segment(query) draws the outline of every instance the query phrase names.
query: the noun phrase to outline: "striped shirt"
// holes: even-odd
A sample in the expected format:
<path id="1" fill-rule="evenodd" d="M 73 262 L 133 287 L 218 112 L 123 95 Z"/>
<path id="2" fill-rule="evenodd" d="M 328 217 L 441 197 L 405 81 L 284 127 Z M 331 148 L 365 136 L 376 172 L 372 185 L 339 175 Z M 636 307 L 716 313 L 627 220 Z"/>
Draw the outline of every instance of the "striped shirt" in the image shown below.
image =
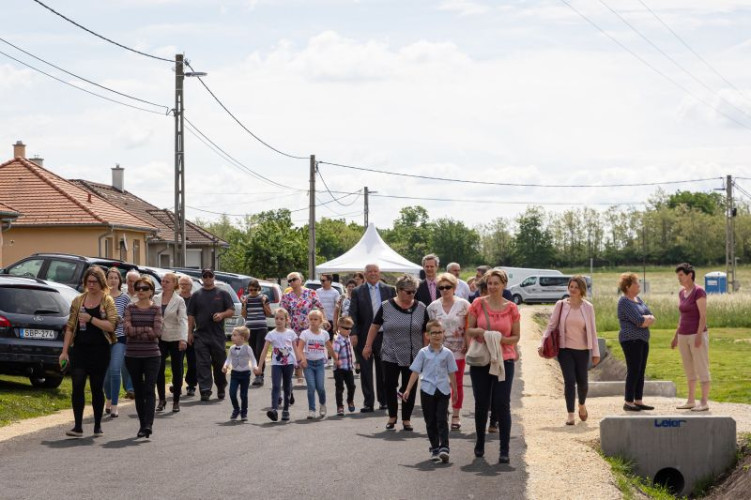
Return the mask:
<path id="1" fill-rule="evenodd" d="M 127 338 L 126 351 L 125 355 L 129 357 L 157 357 L 161 356 L 158 344 L 162 331 L 162 317 L 160 307 L 153 304 L 146 308 L 139 308 L 133 302 L 125 308 L 124 323 L 124 330 Z"/>
<path id="2" fill-rule="evenodd" d="M 338 360 L 341 361 L 341 365 L 337 367 L 337 369 L 349 371 L 353 370 L 353 362 L 352 353 L 353 355 L 351 340 L 348 336 L 338 335 L 334 342 L 333 350 L 338 356 Z"/>
<path id="3" fill-rule="evenodd" d="M 118 338 L 124 337 L 123 322 L 125 308 L 132 302 L 130 298 L 126 293 L 121 293 L 119 296 L 114 298 L 114 300 L 119 320 L 116 328 L 115 333 Z"/>
<path id="4" fill-rule="evenodd" d="M 644 302 L 638 297 L 636 297 L 636 302 L 629 299 L 625 296 L 621 296 L 618 302 L 617 309 L 617 314 L 620 326 L 619 337 L 619 342 L 623 342 L 633 340 L 640 340 L 648 342 L 650 337 L 650 330 L 639 326 L 644 323 L 644 316 L 652 314 Z"/>
<path id="5" fill-rule="evenodd" d="M 267 329 L 266 317 L 263 305 L 263 295 L 260 294 L 255 297 L 248 295 L 246 300 L 245 307 L 246 312 L 245 319 L 246 321 L 245 326 L 249 329 Z"/>

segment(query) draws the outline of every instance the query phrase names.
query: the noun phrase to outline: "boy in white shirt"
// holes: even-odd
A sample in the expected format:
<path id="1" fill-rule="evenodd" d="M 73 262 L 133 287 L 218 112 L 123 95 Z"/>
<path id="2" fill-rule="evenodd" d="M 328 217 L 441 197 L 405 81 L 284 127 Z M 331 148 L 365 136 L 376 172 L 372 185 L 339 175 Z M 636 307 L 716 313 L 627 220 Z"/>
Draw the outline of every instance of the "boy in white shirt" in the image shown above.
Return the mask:
<path id="1" fill-rule="evenodd" d="M 233 411 L 230 418 L 234 420 L 240 416 L 242 421 L 247 421 L 248 407 L 248 392 L 251 371 L 258 365 L 251 347 L 246 344 L 251 333 L 247 327 L 243 326 L 234 328 L 231 337 L 233 344 L 230 348 L 222 370 L 225 375 L 231 366 L 230 384 L 229 389 L 231 402 L 233 407 Z M 241 406 L 238 405 L 237 397 L 238 387 L 240 391 Z"/>

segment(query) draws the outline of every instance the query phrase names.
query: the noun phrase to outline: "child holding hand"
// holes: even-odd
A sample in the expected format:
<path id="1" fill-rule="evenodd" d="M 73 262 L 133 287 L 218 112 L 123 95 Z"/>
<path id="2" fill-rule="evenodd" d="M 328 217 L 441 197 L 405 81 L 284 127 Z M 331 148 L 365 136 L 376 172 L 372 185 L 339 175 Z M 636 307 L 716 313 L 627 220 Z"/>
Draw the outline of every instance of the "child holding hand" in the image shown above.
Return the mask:
<path id="1" fill-rule="evenodd" d="M 418 353 L 410 367 L 412 373 L 403 395 L 406 400 L 419 377 L 421 381 L 421 403 L 430 445 L 431 461 L 447 463 L 449 458 L 448 406 L 451 398 L 454 403 L 457 397 L 456 372 L 458 368 L 452 352 L 447 348 L 443 346 L 444 330 L 439 321 L 431 320 L 427 323 L 426 328 L 429 339 L 429 345 L 421 349 Z"/>
<path id="2" fill-rule="evenodd" d="M 306 381 L 309 411 L 307 419 L 312 419 L 316 418 L 315 396 L 317 391 L 320 406 L 318 415 L 323 419 L 326 415 L 326 395 L 324 383 L 325 377 L 325 365 L 328 353 L 332 353 L 332 347 L 328 332 L 321 328 L 325 320 L 320 310 L 313 310 L 308 315 L 310 327 L 301 333 L 298 342 L 298 358 L 303 369 Z"/>
<path id="3" fill-rule="evenodd" d="M 294 331 L 289 328 L 289 314 L 286 309 L 280 308 L 274 313 L 275 329 L 267 333 L 259 364 L 255 371 L 256 375 L 263 373 L 263 369 L 269 348 L 272 349 L 271 363 L 272 385 L 271 397 L 272 407 L 267 413 L 267 417 L 275 423 L 278 419 L 278 407 L 280 403 L 280 394 L 283 386 L 284 395 L 281 421 L 288 421 L 290 417 L 289 408 L 291 402 L 292 388 L 292 377 L 296 363 L 295 344 L 297 337 Z"/>
<path id="4" fill-rule="evenodd" d="M 337 407 L 337 416 L 344 416 L 343 395 L 345 383 L 347 390 L 347 404 L 349 412 L 355 412 L 355 407 L 354 403 L 355 385 L 353 371 L 355 358 L 351 342 L 350 335 L 354 322 L 349 316 L 343 316 L 337 320 L 337 335 L 333 345 L 333 357 L 335 361 L 334 377 L 335 381 L 335 396 Z"/>
<path id="5" fill-rule="evenodd" d="M 222 371 L 225 375 L 231 367 L 230 385 L 229 389 L 230 393 L 230 399 L 233 407 L 233 411 L 230 418 L 234 421 L 239 415 L 242 421 L 247 421 L 248 407 L 248 390 L 250 382 L 250 374 L 252 369 L 256 368 L 257 362 L 251 347 L 245 344 L 249 340 L 250 332 L 247 327 L 243 326 L 234 328 L 231 336 L 231 340 L 233 344 L 230 348 L 224 365 Z M 238 404 L 237 395 L 238 387 L 240 391 L 241 407 Z"/>

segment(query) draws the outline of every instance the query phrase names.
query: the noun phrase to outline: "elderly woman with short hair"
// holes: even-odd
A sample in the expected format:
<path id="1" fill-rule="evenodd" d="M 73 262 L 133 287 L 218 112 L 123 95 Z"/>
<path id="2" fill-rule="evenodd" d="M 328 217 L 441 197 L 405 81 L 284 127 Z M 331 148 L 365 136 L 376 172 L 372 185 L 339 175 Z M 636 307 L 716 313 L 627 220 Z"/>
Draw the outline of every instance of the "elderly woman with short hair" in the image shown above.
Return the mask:
<path id="1" fill-rule="evenodd" d="M 396 280 L 396 297 L 383 302 L 375 315 L 363 349 L 363 357 L 368 360 L 372 355 L 373 345 L 380 329 L 383 328 L 383 339 L 381 349 L 381 356 L 384 374 L 384 388 L 389 415 L 386 430 L 394 430 L 397 418 L 399 396 L 407 386 L 411 373 L 410 366 L 420 350 L 427 344 L 424 333 L 428 318 L 426 306 L 414 298 L 419 283 L 413 276 L 405 274 Z M 402 400 L 402 422 L 404 431 L 412 431 L 411 416 L 415 402 L 415 392 L 411 392 L 406 400 Z M 401 385 L 398 384 L 401 375 Z"/>
<path id="2" fill-rule="evenodd" d="M 617 316 L 620 324 L 619 339 L 625 357 L 627 369 L 623 410 L 635 412 L 645 410 L 653 410 L 654 407 L 644 404 L 642 399 L 643 395 L 644 380 L 649 350 L 650 326 L 655 322 L 655 318 L 647 306 L 638 295 L 640 291 L 640 285 L 638 277 L 635 273 L 622 273 L 619 279 L 618 287 L 623 294 L 619 299 L 617 306 Z"/>

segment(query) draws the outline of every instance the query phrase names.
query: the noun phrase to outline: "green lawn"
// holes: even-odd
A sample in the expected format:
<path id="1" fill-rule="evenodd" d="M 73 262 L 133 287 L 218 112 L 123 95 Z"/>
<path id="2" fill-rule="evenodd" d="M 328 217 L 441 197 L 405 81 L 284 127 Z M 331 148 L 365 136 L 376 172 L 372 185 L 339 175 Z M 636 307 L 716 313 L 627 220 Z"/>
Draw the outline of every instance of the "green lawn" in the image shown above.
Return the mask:
<path id="1" fill-rule="evenodd" d="M 744 328 L 718 328 L 710 330 L 710 369 L 712 380 L 710 399 L 715 401 L 751 404 L 751 331 Z M 646 374 L 650 379 L 669 380 L 675 382 L 679 398 L 687 396 L 687 385 L 678 349 L 670 350 L 670 342 L 674 334 L 673 330 L 651 330 L 650 349 Z M 606 339 L 611 352 L 618 359 L 623 359 L 623 353 L 618 342 L 618 331 L 613 331 L 599 332 L 600 336 Z M 697 386 L 697 398 L 699 395 Z"/>

